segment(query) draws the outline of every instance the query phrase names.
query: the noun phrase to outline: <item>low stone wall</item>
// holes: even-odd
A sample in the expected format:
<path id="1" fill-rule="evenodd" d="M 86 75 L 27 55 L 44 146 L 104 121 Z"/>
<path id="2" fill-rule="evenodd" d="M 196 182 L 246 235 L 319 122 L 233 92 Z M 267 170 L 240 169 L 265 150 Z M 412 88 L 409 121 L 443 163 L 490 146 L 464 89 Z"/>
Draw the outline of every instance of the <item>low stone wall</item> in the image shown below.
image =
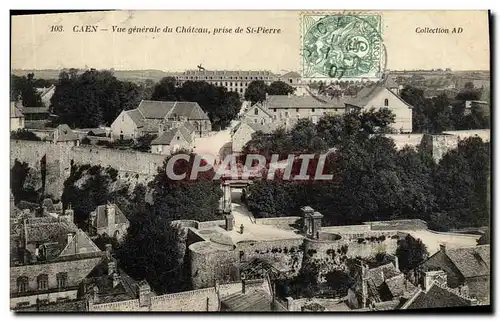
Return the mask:
<path id="1" fill-rule="evenodd" d="M 182 312 L 189 311 L 197 311 L 201 312 L 206 311 L 218 311 L 219 306 L 218 297 L 214 287 L 190 291 L 169 294 L 158 296 L 151 298 L 151 311 L 178 311 Z"/>
<path id="2" fill-rule="evenodd" d="M 343 226 L 332 226 L 322 227 L 322 231 L 342 234 L 343 233 L 362 233 L 369 232 L 371 229 L 370 225 L 347 225 Z"/>
<path id="3" fill-rule="evenodd" d="M 264 218 L 260 218 L 256 219 L 256 224 L 269 225 L 283 226 L 297 224 L 302 218 L 298 216 L 291 216 L 289 217 L 284 217 Z"/>
<path id="4" fill-rule="evenodd" d="M 418 219 L 410 219 L 406 220 L 402 220 L 382 221 L 364 222 L 363 224 L 370 226 L 371 230 L 421 230 L 428 229 L 428 225 L 425 221 Z"/>
<path id="5" fill-rule="evenodd" d="M 216 221 L 210 221 L 202 222 L 198 222 L 198 229 L 206 229 L 214 227 L 225 227 L 225 220 L 218 220 Z"/>
<path id="6" fill-rule="evenodd" d="M 94 312 L 115 312 L 138 311 L 149 311 L 149 306 L 143 307 L 139 307 L 139 299 L 134 299 L 136 300 L 131 300 L 114 302 L 98 304 L 93 304 L 89 306 L 89 311 Z"/>

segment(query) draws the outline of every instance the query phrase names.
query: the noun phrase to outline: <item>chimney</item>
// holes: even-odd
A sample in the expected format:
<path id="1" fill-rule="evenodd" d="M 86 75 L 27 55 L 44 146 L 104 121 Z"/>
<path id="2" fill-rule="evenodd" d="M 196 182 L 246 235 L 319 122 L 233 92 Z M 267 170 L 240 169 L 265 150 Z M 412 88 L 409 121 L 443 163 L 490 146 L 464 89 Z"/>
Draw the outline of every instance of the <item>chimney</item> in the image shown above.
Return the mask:
<path id="1" fill-rule="evenodd" d="M 97 286 L 95 285 L 93 288 L 92 294 L 93 296 L 93 303 L 96 304 L 94 303 L 99 303 L 99 290 Z"/>
<path id="2" fill-rule="evenodd" d="M 72 233 L 67 233 L 67 244 L 68 244 L 72 241 L 74 234 Z"/>
<path id="3" fill-rule="evenodd" d="M 394 260 L 394 264 L 395 268 L 399 271 L 399 259 L 397 255 L 393 255 Z"/>
<path id="4" fill-rule="evenodd" d="M 244 277 L 242 275 L 241 279 L 242 283 L 242 294 L 245 294 L 246 292 L 246 281 Z"/>
<path id="5" fill-rule="evenodd" d="M 288 311 L 292 311 L 293 298 L 291 297 L 286 297 L 287 309 Z"/>
<path id="6" fill-rule="evenodd" d="M 120 275 L 119 277 L 118 273 L 114 272 L 113 275 L 113 288 L 114 288 L 119 285 L 120 281 Z"/>
<path id="7" fill-rule="evenodd" d="M 106 211 L 108 226 L 108 235 L 112 237 L 114 235 L 115 225 L 115 218 L 116 212 L 115 214 L 115 209 L 114 205 L 110 204 L 107 204 L 106 207 Z"/>
<path id="8" fill-rule="evenodd" d="M 150 306 L 151 302 L 151 289 L 149 285 L 145 279 L 138 284 L 139 307 L 140 306 L 141 307 Z"/>
<path id="9" fill-rule="evenodd" d="M 108 261 L 108 275 L 110 276 L 114 276 L 114 275 L 117 271 L 116 266 L 116 262 L 112 259 Z"/>
<path id="10" fill-rule="evenodd" d="M 54 143 L 57 142 L 59 134 L 59 132 L 58 128 L 55 128 L 53 132 L 53 141 Z"/>
<path id="11" fill-rule="evenodd" d="M 441 252 L 444 254 L 446 253 L 446 245 L 445 243 L 441 243 L 440 245 L 439 243 L 440 251 Z"/>

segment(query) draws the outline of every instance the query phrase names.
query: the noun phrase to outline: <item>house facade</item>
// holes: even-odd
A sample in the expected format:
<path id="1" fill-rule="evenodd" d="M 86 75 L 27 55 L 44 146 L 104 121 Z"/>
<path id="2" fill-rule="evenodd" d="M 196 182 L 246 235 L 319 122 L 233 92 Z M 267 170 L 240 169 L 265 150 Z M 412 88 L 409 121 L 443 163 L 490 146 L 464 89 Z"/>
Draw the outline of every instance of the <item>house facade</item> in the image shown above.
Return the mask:
<path id="1" fill-rule="evenodd" d="M 25 119 L 20 107 L 19 108 L 18 103 L 14 102 L 10 102 L 10 130 L 12 131 L 16 131 L 25 127 L 24 123 Z"/>
<path id="2" fill-rule="evenodd" d="M 158 135 L 161 129 L 166 130 L 177 126 L 181 123 L 188 122 L 195 128 L 196 135 L 200 136 L 204 135 L 212 130 L 210 121 L 207 115 L 196 102 L 160 101 L 155 101 L 143 100 L 136 109 L 126 111 L 122 111 L 111 125 L 111 137 L 114 139 L 136 139 L 147 134 L 153 134 Z"/>
<path id="3" fill-rule="evenodd" d="M 346 112 L 357 109 L 361 111 L 365 110 L 386 108 L 395 114 L 395 123 L 391 125 L 395 131 L 399 133 L 412 133 L 412 106 L 403 101 L 399 95 L 399 88 L 394 86 L 388 89 L 385 85 L 378 84 L 373 86 L 363 88 L 360 92 L 345 102 L 346 108 Z"/>
<path id="4" fill-rule="evenodd" d="M 165 131 L 161 129 L 158 137 L 151 142 L 151 152 L 157 154 L 168 155 L 180 149 L 185 149 L 190 150 L 194 147 L 195 133 L 194 127 L 190 123 L 186 123 Z"/>

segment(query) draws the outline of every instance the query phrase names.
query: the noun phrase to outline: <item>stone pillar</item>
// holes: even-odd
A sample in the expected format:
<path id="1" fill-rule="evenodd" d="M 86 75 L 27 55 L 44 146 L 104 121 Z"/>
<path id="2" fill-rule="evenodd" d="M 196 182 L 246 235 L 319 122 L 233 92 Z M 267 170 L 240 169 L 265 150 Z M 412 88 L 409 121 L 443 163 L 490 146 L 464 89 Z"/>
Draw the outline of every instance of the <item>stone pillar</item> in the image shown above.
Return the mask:
<path id="1" fill-rule="evenodd" d="M 313 238 L 319 239 L 319 233 L 321 229 L 323 215 L 322 214 L 318 212 L 314 212 L 311 216 L 312 230 L 312 234 Z"/>
<path id="2" fill-rule="evenodd" d="M 310 206 L 306 206 L 301 208 L 303 219 L 303 232 L 307 235 L 311 234 L 312 232 L 312 223 L 311 216 L 314 212 L 314 208 L 313 210 Z"/>
<path id="3" fill-rule="evenodd" d="M 225 213 L 230 213 L 231 211 L 231 188 L 228 182 L 224 182 L 223 184 L 224 210 Z"/>
<path id="4" fill-rule="evenodd" d="M 234 228 L 234 216 L 230 214 L 228 214 L 224 216 L 225 218 L 225 222 L 226 230 L 228 231 L 232 231 Z"/>
<path id="5" fill-rule="evenodd" d="M 147 281 L 143 280 L 138 285 L 139 306 L 141 307 L 150 306 L 151 302 L 151 289 Z"/>

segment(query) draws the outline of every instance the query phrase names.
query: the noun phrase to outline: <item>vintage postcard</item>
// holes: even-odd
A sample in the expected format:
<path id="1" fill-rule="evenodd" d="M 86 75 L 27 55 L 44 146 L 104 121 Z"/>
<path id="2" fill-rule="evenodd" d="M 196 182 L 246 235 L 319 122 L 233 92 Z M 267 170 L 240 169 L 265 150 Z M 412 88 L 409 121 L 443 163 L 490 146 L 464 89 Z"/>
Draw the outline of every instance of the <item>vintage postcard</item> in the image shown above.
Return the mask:
<path id="1" fill-rule="evenodd" d="M 11 15 L 10 152 L 10 309 L 17 312 L 84 312 L 147 311 L 250 312 L 255 311 L 310 312 L 443 311 L 490 311 L 490 233 L 491 199 L 490 128 L 491 124 L 490 15 L 488 11 L 353 11 L 346 10 L 260 11 L 118 11 Z"/>

